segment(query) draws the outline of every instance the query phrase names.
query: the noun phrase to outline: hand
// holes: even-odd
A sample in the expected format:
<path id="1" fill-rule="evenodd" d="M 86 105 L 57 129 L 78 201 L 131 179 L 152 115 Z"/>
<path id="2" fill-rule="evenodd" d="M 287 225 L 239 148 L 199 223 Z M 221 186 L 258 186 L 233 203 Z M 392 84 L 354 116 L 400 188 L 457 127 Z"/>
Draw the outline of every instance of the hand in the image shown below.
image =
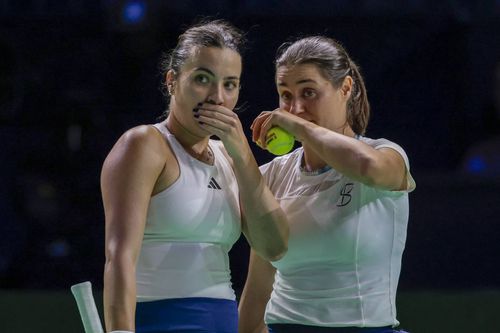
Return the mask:
<path id="1" fill-rule="evenodd" d="M 199 115 L 198 120 L 200 122 L 200 126 L 211 135 L 216 135 L 222 142 L 230 157 L 234 159 L 246 159 L 245 154 L 251 154 L 241 123 L 237 115 L 231 110 L 221 105 L 203 103 L 198 110 L 197 114 Z"/>
<path id="2" fill-rule="evenodd" d="M 295 136 L 295 137 L 299 142 L 298 133 L 299 125 L 307 121 L 284 110 L 278 108 L 273 111 L 267 111 L 261 112 L 259 116 L 254 120 L 250 128 L 252 131 L 252 141 L 264 149 L 266 148 L 266 136 L 269 129 L 275 126 L 278 126 Z"/>

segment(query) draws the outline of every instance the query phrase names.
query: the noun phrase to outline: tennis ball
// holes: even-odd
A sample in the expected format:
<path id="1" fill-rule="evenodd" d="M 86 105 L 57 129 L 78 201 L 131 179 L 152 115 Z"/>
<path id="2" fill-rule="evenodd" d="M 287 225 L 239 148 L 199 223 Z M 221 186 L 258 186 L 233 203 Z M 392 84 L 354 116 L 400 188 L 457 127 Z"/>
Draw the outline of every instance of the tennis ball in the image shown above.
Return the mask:
<path id="1" fill-rule="evenodd" d="M 294 145 L 295 141 L 294 136 L 286 131 L 279 127 L 273 127 L 266 133 L 266 143 L 268 151 L 275 155 L 282 155 L 286 154 L 291 151 Z"/>

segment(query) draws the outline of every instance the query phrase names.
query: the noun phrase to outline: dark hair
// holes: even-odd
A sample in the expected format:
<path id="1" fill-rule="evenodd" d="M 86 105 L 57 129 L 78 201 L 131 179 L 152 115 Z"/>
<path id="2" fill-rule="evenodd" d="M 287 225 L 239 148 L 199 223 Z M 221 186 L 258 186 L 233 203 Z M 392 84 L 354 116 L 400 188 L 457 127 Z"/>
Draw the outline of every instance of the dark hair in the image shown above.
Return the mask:
<path id="1" fill-rule="evenodd" d="M 282 66 L 291 66 L 299 64 L 313 64 L 317 66 L 324 77 L 331 82 L 335 88 L 339 88 L 347 75 L 353 77 L 353 90 L 350 98 L 347 104 L 347 121 L 355 133 L 361 135 L 365 133 L 367 127 L 370 114 L 370 107 L 367 96 L 364 80 L 357 65 L 350 58 L 346 50 L 336 41 L 330 38 L 322 36 L 312 36 L 310 37 L 302 38 L 292 43 L 287 43 L 283 44 L 279 47 L 275 62 L 276 69 Z"/>
<path id="2" fill-rule="evenodd" d="M 245 38 L 242 32 L 230 23 L 219 19 L 220 20 L 204 21 L 200 22 L 190 27 L 182 34 L 178 38 L 178 42 L 175 48 L 169 52 L 163 54 L 160 64 L 160 69 L 162 77 L 162 90 L 165 94 L 165 80 L 166 74 L 169 70 L 173 70 L 177 76 L 187 59 L 192 55 L 194 49 L 201 47 L 207 47 L 228 48 L 236 52 L 241 55 L 245 42 Z"/>

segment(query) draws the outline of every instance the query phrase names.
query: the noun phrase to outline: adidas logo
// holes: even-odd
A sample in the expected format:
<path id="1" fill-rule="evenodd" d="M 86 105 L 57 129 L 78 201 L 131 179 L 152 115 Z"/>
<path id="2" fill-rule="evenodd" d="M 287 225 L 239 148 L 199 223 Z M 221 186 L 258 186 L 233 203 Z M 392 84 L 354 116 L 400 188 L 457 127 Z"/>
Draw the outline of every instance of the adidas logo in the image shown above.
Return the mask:
<path id="1" fill-rule="evenodd" d="M 220 190 L 221 188 L 214 178 L 212 177 L 211 176 L 210 181 L 208 185 L 208 188 L 215 189 L 216 189 Z"/>

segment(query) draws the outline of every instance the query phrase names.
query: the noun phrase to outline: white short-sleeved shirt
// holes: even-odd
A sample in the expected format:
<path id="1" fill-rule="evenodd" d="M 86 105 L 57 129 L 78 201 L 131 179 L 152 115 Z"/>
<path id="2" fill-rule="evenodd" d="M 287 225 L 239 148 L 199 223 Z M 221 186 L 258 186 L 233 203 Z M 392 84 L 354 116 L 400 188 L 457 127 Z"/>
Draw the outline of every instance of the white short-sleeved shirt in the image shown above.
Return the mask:
<path id="1" fill-rule="evenodd" d="M 197 160 L 188 154 L 172 134 L 164 126 L 154 125 L 164 135 L 177 159 L 180 171 L 179 178 L 167 189 L 153 196 L 150 200 L 141 250 L 136 268 L 137 302 L 174 298 L 201 297 L 228 299 L 235 300 L 235 294 L 231 284 L 228 252 L 241 234 L 241 223 L 238 185 L 231 166 L 223 152 L 220 142 L 210 140 L 209 145 L 214 154 L 214 165 L 208 165 Z"/>
<path id="2" fill-rule="evenodd" d="M 395 299 L 406 235 L 409 210 L 408 195 L 416 186 L 411 175 L 407 156 L 401 147 L 385 139 L 374 140 L 359 136 L 361 141 L 377 149 L 384 147 L 394 149 L 403 157 L 406 166 L 408 187 L 407 191 L 389 191 L 373 188 L 348 178 L 332 169 L 320 174 L 310 174 L 299 170 L 304 149 L 300 148 L 289 154 L 277 158 L 260 168 L 268 185 L 289 219 L 290 233 L 288 252 L 283 258 L 272 263 L 277 269 L 273 291 L 266 308 L 265 320 L 266 324 L 287 323 L 331 327 L 371 327 L 397 325 Z"/>

